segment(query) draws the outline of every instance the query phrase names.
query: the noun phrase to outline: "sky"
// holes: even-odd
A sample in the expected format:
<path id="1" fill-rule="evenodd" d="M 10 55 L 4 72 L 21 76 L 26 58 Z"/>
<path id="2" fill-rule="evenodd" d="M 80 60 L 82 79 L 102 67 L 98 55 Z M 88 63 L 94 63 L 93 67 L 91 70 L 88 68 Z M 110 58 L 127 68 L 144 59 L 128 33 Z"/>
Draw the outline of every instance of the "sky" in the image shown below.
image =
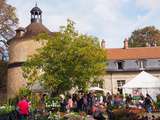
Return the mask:
<path id="1" fill-rule="evenodd" d="M 16 13 L 19 19 L 19 27 L 26 27 L 30 22 L 30 11 L 34 6 L 37 1 L 38 6 L 43 12 L 42 17 L 44 25 L 49 28 L 52 32 L 59 31 L 59 27 L 67 24 L 66 23 L 67 19 L 73 20 L 76 24 L 76 30 L 82 33 L 95 36 L 99 38 L 100 40 L 104 39 L 106 42 L 106 47 L 113 48 L 119 48 L 123 47 L 123 43 L 124 39 L 129 37 L 134 30 L 142 28 L 146 26 L 154 26 L 158 29 L 160 29 L 160 0 L 7 0 L 7 3 L 11 4 L 12 6 L 16 7 Z"/>

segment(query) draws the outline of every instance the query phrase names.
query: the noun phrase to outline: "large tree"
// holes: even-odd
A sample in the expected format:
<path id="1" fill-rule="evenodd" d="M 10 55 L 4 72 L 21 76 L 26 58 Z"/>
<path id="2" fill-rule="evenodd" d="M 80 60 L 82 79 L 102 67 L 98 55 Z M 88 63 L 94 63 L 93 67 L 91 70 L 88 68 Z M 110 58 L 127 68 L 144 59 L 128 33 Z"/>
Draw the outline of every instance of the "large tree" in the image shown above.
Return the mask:
<path id="1" fill-rule="evenodd" d="M 143 47 L 152 46 L 156 46 L 154 45 L 160 46 L 160 31 L 153 26 L 149 26 L 133 31 L 131 37 L 129 39 L 129 46 L 132 47 Z"/>
<path id="2" fill-rule="evenodd" d="M 2 37 L 7 40 L 11 38 L 11 36 L 12 38 L 14 34 L 14 30 L 17 24 L 18 20 L 15 13 L 15 8 L 10 5 L 6 3 L 6 0 L 0 0 L 0 37 Z"/>
<path id="3" fill-rule="evenodd" d="M 106 55 L 105 50 L 101 48 L 98 39 L 94 37 L 86 35 L 81 34 L 75 31 L 74 26 L 72 21 L 68 20 L 67 25 L 66 27 L 61 27 L 61 31 L 53 36 L 41 35 L 38 38 L 39 42 L 45 43 L 44 44 L 44 46 L 38 50 L 38 53 L 29 58 L 24 65 L 23 70 L 24 76 L 28 81 L 28 85 L 32 85 L 35 81 L 39 80 L 46 90 L 53 93 L 56 95 L 65 91 L 69 90 L 74 87 L 78 87 L 80 89 L 85 89 L 88 85 L 92 83 L 93 79 L 97 76 L 99 76 L 105 73 L 106 61 Z"/>

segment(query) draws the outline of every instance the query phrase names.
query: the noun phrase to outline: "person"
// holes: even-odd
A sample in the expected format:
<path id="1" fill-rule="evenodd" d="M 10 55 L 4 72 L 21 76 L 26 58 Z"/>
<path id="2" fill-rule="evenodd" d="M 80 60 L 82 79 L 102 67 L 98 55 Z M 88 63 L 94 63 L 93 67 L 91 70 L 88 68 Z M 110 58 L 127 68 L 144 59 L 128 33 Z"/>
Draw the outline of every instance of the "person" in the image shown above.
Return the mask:
<path id="1" fill-rule="evenodd" d="M 45 100 L 46 94 L 44 94 L 39 97 L 41 97 L 40 100 L 41 104 L 45 104 Z"/>
<path id="2" fill-rule="evenodd" d="M 95 100 L 94 93 L 89 93 L 87 97 L 88 109 L 88 114 L 92 114 L 92 108 L 95 103 Z"/>
<path id="3" fill-rule="evenodd" d="M 83 96 L 82 98 L 79 94 L 77 97 L 77 112 L 82 111 L 83 101 Z"/>
<path id="4" fill-rule="evenodd" d="M 139 108 L 144 108 L 145 107 L 144 104 L 144 99 L 145 99 L 142 93 L 140 95 L 139 104 Z"/>
<path id="5" fill-rule="evenodd" d="M 17 107 L 19 115 L 18 120 L 27 120 L 27 118 L 29 114 L 29 106 L 30 106 L 29 102 L 26 98 L 26 96 L 23 96 L 19 102 L 18 101 Z"/>
<path id="6" fill-rule="evenodd" d="M 77 94 L 73 94 L 72 98 L 73 104 L 73 111 L 75 112 L 79 111 L 77 109 L 77 104 L 78 98 L 77 100 L 78 96 Z"/>
<path id="7" fill-rule="evenodd" d="M 144 104 L 147 112 L 152 112 L 152 103 L 151 98 L 149 94 L 146 94 L 146 97 L 144 101 Z"/>
<path id="8" fill-rule="evenodd" d="M 157 98 L 157 106 L 159 112 L 160 110 L 160 95 L 158 95 Z"/>
<path id="9" fill-rule="evenodd" d="M 69 98 L 67 102 L 67 109 L 69 113 L 72 109 L 73 107 L 73 101 L 71 96 L 69 96 Z"/>
<path id="10" fill-rule="evenodd" d="M 101 104 L 105 103 L 103 101 L 103 96 L 101 95 L 99 99 L 99 103 Z"/>
<path id="11" fill-rule="evenodd" d="M 83 106 L 82 104 L 83 108 L 83 111 L 87 112 L 88 101 L 87 100 L 87 95 L 86 93 L 83 97 Z"/>
<path id="12" fill-rule="evenodd" d="M 112 95 L 108 92 L 106 96 L 106 101 L 107 105 L 111 105 L 112 97 Z"/>
<path id="13" fill-rule="evenodd" d="M 126 107 L 127 109 L 131 103 L 132 105 L 132 98 L 131 94 L 127 95 L 126 96 L 126 101 L 125 99 Z"/>
<path id="14" fill-rule="evenodd" d="M 45 104 L 46 94 L 40 94 L 39 109 L 39 110 L 41 113 L 42 114 L 44 112 L 45 108 Z"/>
<path id="15" fill-rule="evenodd" d="M 65 106 L 67 106 L 67 102 L 64 96 L 65 95 L 60 95 L 61 100 L 60 105 L 60 112 L 66 112 L 67 111 L 67 107 Z"/>
<path id="16" fill-rule="evenodd" d="M 93 107 L 93 112 L 92 110 L 93 114 L 93 117 L 97 120 L 106 120 L 106 119 L 103 114 L 103 113 L 105 110 L 104 111 L 104 106 L 99 104 L 98 106 L 98 104 L 94 104 Z"/>

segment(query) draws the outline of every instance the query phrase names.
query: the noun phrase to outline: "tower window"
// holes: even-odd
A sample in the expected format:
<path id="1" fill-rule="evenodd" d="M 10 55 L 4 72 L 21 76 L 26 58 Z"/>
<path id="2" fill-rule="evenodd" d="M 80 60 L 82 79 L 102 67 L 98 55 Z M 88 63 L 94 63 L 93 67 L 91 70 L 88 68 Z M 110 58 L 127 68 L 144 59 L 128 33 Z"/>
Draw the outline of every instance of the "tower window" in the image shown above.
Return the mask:
<path id="1" fill-rule="evenodd" d="M 120 70 L 124 69 L 124 61 L 118 61 L 117 64 L 118 70 Z"/>

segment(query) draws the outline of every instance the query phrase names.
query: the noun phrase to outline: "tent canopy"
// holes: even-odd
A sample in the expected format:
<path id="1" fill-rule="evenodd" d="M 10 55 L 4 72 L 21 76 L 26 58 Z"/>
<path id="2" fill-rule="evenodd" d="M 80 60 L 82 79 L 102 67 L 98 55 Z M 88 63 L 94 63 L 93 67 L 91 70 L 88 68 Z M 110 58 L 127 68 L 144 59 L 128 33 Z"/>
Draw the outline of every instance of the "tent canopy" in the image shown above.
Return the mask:
<path id="1" fill-rule="evenodd" d="M 36 81 L 30 89 L 31 91 L 37 93 L 41 92 L 45 92 L 45 90 L 43 86 L 41 85 L 39 81 Z"/>
<path id="2" fill-rule="evenodd" d="M 132 88 L 160 88 L 160 80 L 159 79 L 144 71 L 143 71 L 134 78 L 125 84 L 122 88 L 125 88 L 123 89 L 127 88 L 131 89 Z"/>
<path id="3" fill-rule="evenodd" d="M 104 91 L 104 89 L 97 87 L 91 87 L 90 86 L 89 91 Z"/>

